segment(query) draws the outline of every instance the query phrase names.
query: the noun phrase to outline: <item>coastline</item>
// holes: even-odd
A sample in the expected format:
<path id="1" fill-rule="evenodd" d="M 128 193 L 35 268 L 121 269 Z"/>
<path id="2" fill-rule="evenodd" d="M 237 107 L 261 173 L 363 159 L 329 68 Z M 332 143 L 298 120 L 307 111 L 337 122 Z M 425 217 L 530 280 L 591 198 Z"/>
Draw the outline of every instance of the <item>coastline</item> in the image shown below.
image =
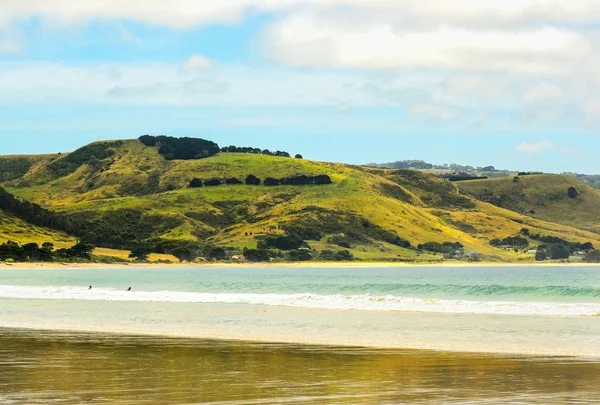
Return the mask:
<path id="1" fill-rule="evenodd" d="M 77 263 L 42 262 L 0 263 L 0 269 L 92 269 L 96 268 L 101 269 L 153 268 L 165 269 L 174 268 L 196 268 L 200 269 L 207 268 L 368 268 L 372 267 L 385 268 L 435 267 L 461 268 L 468 267 L 600 267 L 600 263 L 586 263 L 582 262 L 572 263 L 543 262 L 452 262 L 418 263 L 375 261 L 353 261 L 351 262 L 311 262 L 259 263 L 213 262 L 191 263 Z"/>
<path id="2" fill-rule="evenodd" d="M 397 343 L 376 341 L 371 341 L 364 339 L 343 339 L 328 337 L 287 336 L 246 333 L 242 332 L 225 334 L 214 331 L 197 331 L 193 332 L 149 330 L 141 328 L 97 327 L 79 327 L 49 326 L 41 327 L 33 325 L 22 326 L 7 325 L 0 322 L 0 329 L 9 330 L 16 332 L 47 332 L 69 334 L 77 333 L 108 337 L 112 336 L 127 337 L 150 337 L 170 339 L 185 339 L 254 345 L 264 344 L 275 345 L 289 345 L 328 348 L 352 348 L 357 349 L 411 351 L 438 353 L 458 353 L 466 355 L 480 355 L 573 358 L 590 361 L 600 361 L 600 352 L 585 352 L 578 350 L 527 348 L 516 348 L 508 346 L 503 347 L 499 346 L 492 347 L 480 345 L 470 345 L 460 346 L 438 342 L 434 344 L 414 341 Z"/>

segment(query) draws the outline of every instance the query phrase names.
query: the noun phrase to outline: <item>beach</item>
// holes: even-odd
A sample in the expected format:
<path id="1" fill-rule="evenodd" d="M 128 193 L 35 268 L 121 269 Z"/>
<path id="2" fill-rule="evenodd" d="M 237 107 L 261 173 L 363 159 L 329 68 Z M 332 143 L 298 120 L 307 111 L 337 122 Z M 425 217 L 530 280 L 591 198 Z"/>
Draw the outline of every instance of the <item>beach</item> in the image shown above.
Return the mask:
<path id="1" fill-rule="evenodd" d="M 198 378 L 220 381 L 238 377 L 240 386 L 256 395 L 256 403 L 356 403 L 439 402 L 444 395 L 467 395 L 468 402 L 508 402 L 526 399 L 524 403 L 564 403 L 566 398 L 580 399 L 600 396 L 600 390 L 588 382 L 600 369 L 600 270 L 591 266 L 504 266 L 290 267 L 173 266 L 164 268 L 127 266 L 116 268 L 13 268 L 0 270 L 0 326 L 9 346 L 32 339 L 43 347 L 49 341 L 58 353 L 67 349 L 72 357 L 83 345 L 91 358 L 103 357 L 107 346 L 122 344 L 133 349 L 127 356 L 142 355 L 145 347 L 163 354 L 176 347 L 194 352 L 199 347 L 198 368 L 190 372 Z M 223 350 L 241 351 L 263 367 L 304 359 L 296 365 L 298 375 L 284 375 L 278 386 L 300 384 L 295 380 L 316 367 L 322 357 L 331 359 L 331 368 L 343 374 L 357 357 L 368 363 L 363 375 L 348 374 L 344 383 L 330 375 L 316 395 L 308 385 L 293 391 L 264 396 L 265 392 L 255 392 L 254 371 L 243 370 L 231 377 L 223 365 L 210 377 L 205 369 L 207 358 L 224 355 Z M 453 383 L 414 391 L 405 387 L 386 394 L 386 377 L 404 385 L 400 373 L 406 369 L 419 369 L 408 384 L 418 384 L 418 379 L 447 379 Z M 523 392 L 496 391 L 491 381 L 471 391 L 465 379 L 478 377 L 478 371 L 506 381 L 532 380 Z M 557 385 L 551 374 L 566 372 L 574 379 L 568 388 Z M 250 403 L 223 395 L 212 401 L 183 403 L 239 404 Z M 0 373 L 15 374 L 7 371 L 17 359 L 8 357 L 1 362 Z M 115 376 L 125 368 L 117 353 L 112 366 Z M 163 368 L 170 372 L 179 367 L 165 356 Z M 281 372 L 275 370 L 263 379 L 277 379 Z M 499 374 L 488 368 L 488 364 L 496 364 Z M 396 371 L 385 377 L 386 366 Z M 291 394 L 303 396 L 306 389 L 306 402 Z"/>
<path id="2" fill-rule="evenodd" d="M 0 404 L 58 403 L 65 404 L 97 403 L 102 404 L 205 404 L 209 405 L 284 404 L 396 404 L 400 403 L 445 404 L 523 403 L 536 404 L 590 403 L 599 397 L 597 383 L 600 378 L 600 364 L 576 359 L 493 355 L 465 353 L 461 354 L 432 351 L 390 350 L 333 346 L 317 346 L 274 344 L 65 332 L 28 331 L 0 329 Z"/>

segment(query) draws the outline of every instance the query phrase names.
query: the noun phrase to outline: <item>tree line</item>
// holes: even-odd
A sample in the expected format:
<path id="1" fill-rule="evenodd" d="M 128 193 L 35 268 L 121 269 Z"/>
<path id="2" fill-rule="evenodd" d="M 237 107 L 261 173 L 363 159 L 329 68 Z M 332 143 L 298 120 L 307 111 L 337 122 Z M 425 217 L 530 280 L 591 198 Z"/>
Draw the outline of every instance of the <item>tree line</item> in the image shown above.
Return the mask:
<path id="1" fill-rule="evenodd" d="M 232 178 L 219 179 L 215 178 L 207 180 L 203 180 L 195 178 L 190 181 L 188 187 L 191 188 L 196 188 L 217 186 L 224 185 L 237 185 L 242 184 L 258 186 L 262 183 L 266 186 L 293 185 L 324 185 L 333 184 L 329 175 L 317 175 L 313 176 L 301 175 L 278 179 L 270 177 L 267 178 L 263 181 L 255 175 L 250 174 L 243 181 L 234 177 Z"/>
<path id="2" fill-rule="evenodd" d="M 78 227 L 69 220 L 46 209 L 37 204 L 26 201 L 22 201 L 18 199 L 0 186 L 0 209 L 9 214 L 35 225 L 69 233 L 75 234 Z"/>
<path id="3" fill-rule="evenodd" d="M 147 146 L 154 147 L 158 147 L 158 153 L 163 156 L 166 160 L 190 160 L 207 158 L 220 152 L 219 145 L 213 142 L 199 138 L 192 138 L 188 137 L 178 138 L 167 136 L 158 136 L 144 135 L 139 138 L 140 142 Z"/>
<path id="4" fill-rule="evenodd" d="M 162 135 L 158 136 L 144 135 L 138 138 L 145 145 L 151 147 L 158 147 L 158 153 L 163 156 L 166 160 L 191 160 L 207 158 L 220 152 L 257 154 L 281 157 L 291 157 L 290 153 L 283 151 L 271 151 L 268 149 L 264 149 L 249 147 L 226 146 L 221 148 L 217 143 L 203 139 L 186 137 L 179 138 Z M 294 158 L 303 159 L 302 155 L 298 154 Z"/>
<path id="5" fill-rule="evenodd" d="M 65 261 L 87 261 L 91 260 L 93 251 L 95 247 L 92 245 L 80 242 L 70 248 L 65 248 L 54 250 L 54 244 L 50 242 L 44 242 L 41 247 L 36 243 L 30 243 L 22 245 L 12 241 L 9 241 L 0 245 L 0 261 L 27 262 L 42 262 Z"/>
<path id="6" fill-rule="evenodd" d="M 219 150 L 222 152 L 231 153 L 239 153 L 256 154 L 272 156 L 281 157 L 291 157 L 290 153 L 283 151 L 271 151 L 268 149 L 264 149 L 249 147 L 239 147 L 231 145 L 229 146 L 223 147 Z M 302 155 L 296 153 L 295 158 L 302 159 Z"/>

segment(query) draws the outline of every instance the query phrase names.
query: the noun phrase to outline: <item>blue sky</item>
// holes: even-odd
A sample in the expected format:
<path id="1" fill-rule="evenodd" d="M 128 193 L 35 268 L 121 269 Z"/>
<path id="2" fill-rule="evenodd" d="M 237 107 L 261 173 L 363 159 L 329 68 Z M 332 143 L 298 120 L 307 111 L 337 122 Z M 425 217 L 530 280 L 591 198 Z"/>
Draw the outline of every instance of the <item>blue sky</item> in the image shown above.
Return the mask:
<path id="1" fill-rule="evenodd" d="M 204 137 L 223 145 L 234 144 L 286 150 L 312 159 L 361 163 L 419 158 L 436 163 L 453 162 L 525 170 L 600 172 L 594 156 L 600 145 L 597 133 L 600 115 L 599 35 L 600 7 L 596 1 L 510 0 L 482 0 L 475 5 L 459 0 L 386 1 L 380 0 L 234 0 L 215 2 L 130 0 L 125 8 L 118 0 L 98 2 L 56 0 L 48 4 L 31 0 L 0 3 L 0 154 L 68 151 L 98 139 L 134 138 L 146 133 Z"/>

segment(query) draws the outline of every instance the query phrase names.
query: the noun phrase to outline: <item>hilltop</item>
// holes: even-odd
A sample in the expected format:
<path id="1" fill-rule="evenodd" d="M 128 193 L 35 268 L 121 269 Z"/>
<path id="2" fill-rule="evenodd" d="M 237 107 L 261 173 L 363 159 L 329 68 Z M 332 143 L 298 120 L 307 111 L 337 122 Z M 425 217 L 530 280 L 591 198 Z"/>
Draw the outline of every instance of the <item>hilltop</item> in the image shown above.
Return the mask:
<path id="1" fill-rule="evenodd" d="M 465 193 L 478 199 L 512 211 L 545 221 L 572 226 L 600 234 L 600 191 L 572 177 L 564 175 L 529 175 L 507 178 L 489 179 L 457 182 L 456 185 Z"/>
<path id="2" fill-rule="evenodd" d="M 600 244 L 600 236 L 593 227 L 583 226 L 586 219 L 573 223 L 546 216 L 535 216 L 511 206 L 495 206 L 461 184 L 457 186 L 438 176 L 413 170 L 393 170 L 311 161 L 282 152 L 268 153 L 250 148 L 220 148 L 211 142 L 174 143 L 167 148 L 165 142 L 133 139 L 92 143 L 68 154 L 0 157 L 1 186 L 18 198 L 38 204 L 71 224 L 73 235 L 97 246 L 115 249 L 150 250 L 161 253 L 173 253 L 183 259 L 200 256 L 218 259 L 241 253 L 245 249 L 259 261 L 266 253 L 277 260 L 306 260 L 313 257 L 328 260 L 351 258 L 414 261 L 434 261 L 453 256 L 500 261 L 529 260 L 532 255 L 491 246 L 490 240 L 515 236 L 526 226 L 534 234 L 549 235 L 576 243 L 594 242 Z M 579 181 L 578 188 L 586 195 L 590 192 Z M 179 155 L 188 149 L 195 152 L 184 158 Z"/>

